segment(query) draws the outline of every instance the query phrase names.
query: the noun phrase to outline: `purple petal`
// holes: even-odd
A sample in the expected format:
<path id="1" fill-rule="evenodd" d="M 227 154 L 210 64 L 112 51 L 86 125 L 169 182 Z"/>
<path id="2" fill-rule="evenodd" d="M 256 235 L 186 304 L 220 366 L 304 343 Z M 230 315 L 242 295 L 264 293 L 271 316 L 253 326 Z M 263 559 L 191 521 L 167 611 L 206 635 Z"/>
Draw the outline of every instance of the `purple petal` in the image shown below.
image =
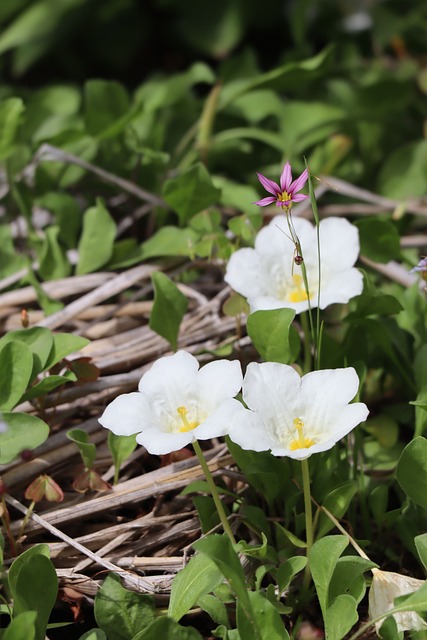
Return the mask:
<path id="1" fill-rule="evenodd" d="M 287 190 L 289 194 L 293 194 L 296 193 L 303 188 L 308 178 L 308 170 L 306 169 L 290 186 L 288 190 Z"/>
<path id="2" fill-rule="evenodd" d="M 310 197 L 308 195 L 300 194 L 296 194 L 292 197 L 292 201 L 295 202 L 300 202 Z"/>
<path id="3" fill-rule="evenodd" d="M 269 196 L 258 201 L 252 203 L 252 204 L 260 206 L 266 206 L 275 202 L 276 202 L 276 198 L 274 197 Z"/>
<path id="4" fill-rule="evenodd" d="M 292 177 L 291 166 L 289 162 L 286 162 L 286 163 L 283 169 L 280 179 L 280 184 L 282 191 L 288 191 L 292 181 Z"/>
<path id="5" fill-rule="evenodd" d="M 281 192 L 279 187 L 276 183 L 259 173 L 257 173 L 258 178 L 260 182 L 265 189 L 267 191 L 272 194 L 276 196 Z"/>

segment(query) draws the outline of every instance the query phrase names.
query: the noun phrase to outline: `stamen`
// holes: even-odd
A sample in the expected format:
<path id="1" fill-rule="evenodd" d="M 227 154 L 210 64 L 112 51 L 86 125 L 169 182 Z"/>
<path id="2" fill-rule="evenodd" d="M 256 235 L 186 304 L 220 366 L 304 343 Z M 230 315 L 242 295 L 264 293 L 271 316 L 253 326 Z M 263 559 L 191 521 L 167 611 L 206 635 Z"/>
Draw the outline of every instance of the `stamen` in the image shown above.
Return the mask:
<path id="1" fill-rule="evenodd" d="M 293 303 L 302 302 L 308 299 L 307 293 L 305 289 L 302 276 L 298 274 L 293 275 L 294 286 L 293 290 L 290 291 L 288 295 L 288 301 Z"/>
<path id="2" fill-rule="evenodd" d="M 294 418 L 294 426 L 298 433 L 298 437 L 291 441 L 289 449 L 293 450 L 309 448 L 316 443 L 311 439 L 304 436 L 303 432 L 304 422 L 299 418 Z"/>
<path id="3" fill-rule="evenodd" d="M 198 422 L 189 422 L 187 418 L 187 415 L 188 411 L 185 406 L 177 407 L 177 411 L 180 416 L 184 426 L 179 429 L 180 432 L 187 432 L 192 430 L 198 426 Z"/>

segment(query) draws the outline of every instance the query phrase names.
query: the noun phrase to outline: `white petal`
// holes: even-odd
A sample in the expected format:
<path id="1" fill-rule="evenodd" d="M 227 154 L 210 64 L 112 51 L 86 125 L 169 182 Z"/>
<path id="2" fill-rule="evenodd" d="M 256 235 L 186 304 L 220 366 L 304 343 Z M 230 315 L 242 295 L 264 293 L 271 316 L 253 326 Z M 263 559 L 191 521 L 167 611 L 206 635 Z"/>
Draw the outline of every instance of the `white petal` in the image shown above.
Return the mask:
<path id="1" fill-rule="evenodd" d="M 242 448 L 246 450 L 259 451 L 266 451 L 277 445 L 277 442 L 263 421 L 262 416 L 246 409 L 242 408 L 235 416 L 229 432 L 230 439 Z"/>
<path id="2" fill-rule="evenodd" d="M 134 392 L 135 393 L 123 394 L 119 396 L 108 405 L 99 420 L 102 426 L 110 430 L 117 435 L 129 435 L 140 432 L 150 421 L 151 412 L 148 404 L 142 393 Z"/>
<path id="3" fill-rule="evenodd" d="M 193 431 L 173 433 L 167 433 L 155 428 L 150 428 L 137 435 L 136 440 L 137 442 L 145 447 L 149 453 L 156 455 L 162 455 L 176 451 L 181 449 L 194 440 L 194 436 Z"/>
<path id="4" fill-rule="evenodd" d="M 284 364 L 268 362 L 264 363 L 250 363 L 247 368 L 243 383 L 243 398 L 248 407 L 260 413 L 265 422 L 271 419 L 279 423 L 284 420 L 296 417 L 293 412 L 296 397 L 300 390 L 301 378 L 293 368 Z"/>
<path id="5" fill-rule="evenodd" d="M 417 579 L 392 572 L 384 571 L 377 569 L 372 569 L 373 579 L 369 593 L 369 615 L 372 620 L 386 613 L 394 607 L 394 599 L 400 596 L 409 594 L 415 591 L 422 586 L 425 582 Z M 406 630 L 420 630 L 427 629 L 427 623 L 415 612 L 402 612 L 393 614 L 397 625 L 398 631 L 402 632 Z M 375 624 L 377 632 L 378 632 L 384 620 L 384 618 Z"/>
<path id="6" fill-rule="evenodd" d="M 342 218 L 335 218 L 331 217 L 321 221 L 319 230 L 321 247 L 321 257 L 322 263 L 329 266 L 335 271 L 339 271 L 353 266 L 358 258 L 360 247 L 358 229 L 346 219 Z"/>
<path id="7" fill-rule="evenodd" d="M 259 255 L 252 248 L 245 248 L 237 251 L 232 255 L 228 263 L 224 278 L 225 282 L 231 286 L 235 291 L 246 297 L 252 294 L 258 295 L 264 291 L 264 280 L 262 276 L 263 271 Z"/>
<path id="8" fill-rule="evenodd" d="M 204 440 L 223 436 L 229 434 L 230 429 L 234 423 L 236 414 L 242 410 L 242 404 L 238 401 L 234 399 L 225 399 L 222 403 L 206 420 L 193 430 L 194 437 L 199 440 Z"/>
<path id="9" fill-rule="evenodd" d="M 262 296 L 256 297 L 252 295 L 248 297 L 248 302 L 251 312 L 259 310 L 266 310 L 286 308 L 294 309 L 297 315 L 298 314 L 308 310 L 308 301 L 304 301 L 295 303 L 280 300 L 271 296 Z"/>
<path id="10" fill-rule="evenodd" d="M 223 401 L 228 398 L 233 398 L 241 389 L 243 377 L 240 362 L 236 360 L 233 361 L 222 360 L 209 363 L 202 367 L 198 374 L 199 396 L 201 406 L 206 409 L 209 414 L 220 406 Z"/>
<path id="11" fill-rule="evenodd" d="M 150 369 L 142 377 L 139 384 L 139 389 L 149 400 L 161 399 L 162 403 L 173 412 L 180 406 L 185 405 L 188 397 L 194 393 L 194 386 L 196 383 L 199 364 L 196 358 L 187 352 L 183 351 L 179 351 L 172 356 L 163 357 L 156 361 Z"/>
<path id="12" fill-rule="evenodd" d="M 320 309 L 324 309 L 331 304 L 338 303 L 346 303 L 352 298 L 362 293 L 363 289 L 363 277 L 360 271 L 355 268 L 351 268 L 344 271 L 331 274 L 326 280 L 323 287 L 321 283 Z"/>

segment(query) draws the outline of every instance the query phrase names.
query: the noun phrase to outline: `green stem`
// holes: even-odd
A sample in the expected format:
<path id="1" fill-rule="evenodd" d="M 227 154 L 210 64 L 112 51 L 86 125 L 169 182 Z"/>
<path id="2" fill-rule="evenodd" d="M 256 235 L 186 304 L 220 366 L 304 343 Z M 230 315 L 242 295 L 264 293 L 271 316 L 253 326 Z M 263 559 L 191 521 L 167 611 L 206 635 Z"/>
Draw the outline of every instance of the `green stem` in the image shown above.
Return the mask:
<path id="1" fill-rule="evenodd" d="M 34 500 L 33 500 L 28 508 L 24 518 L 22 522 L 19 534 L 19 538 L 22 537 L 23 533 L 36 504 Z"/>
<path id="2" fill-rule="evenodd" d="M 303 372 L 304 374 L 308 373 L 311 369 L 311 336 L 310 332 L 309 323 L 306 312 L 300 314 L 301 325 L 303 330 L 304 342 L 304 359 Z"/>
<path id="3" fill-rule="evenodd" d="M 212 497 L 225 533 L 227 534 L 232 544 L 236 544 L 236 541 L 232 532 L 223 506 L 216 486 L 209 468 L 198 441 L 196 439 L 192 444 L 210 489 Z"/>
<path id="4" fill-rule="evenodd" d="M 313 522 L 310 487 L 310 479 L 308 459 L 301 460 L 302 478 L 305 510 L 306 532 L 306 550 L 307 558 L 309 558 L 310 552 L 313 545 Z M 304 587 L 307 588 L 310 581 L 310 569 L 308 561 L 307 563 L 304 575 Z"/>

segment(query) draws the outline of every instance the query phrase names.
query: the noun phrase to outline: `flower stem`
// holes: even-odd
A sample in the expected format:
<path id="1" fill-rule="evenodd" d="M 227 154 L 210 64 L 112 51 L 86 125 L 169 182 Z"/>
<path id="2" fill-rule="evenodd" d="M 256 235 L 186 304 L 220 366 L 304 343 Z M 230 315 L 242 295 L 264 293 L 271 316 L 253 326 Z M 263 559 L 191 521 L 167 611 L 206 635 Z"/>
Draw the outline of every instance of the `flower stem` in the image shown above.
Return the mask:
<path id="1" fill-rule="evenodd" d="M 209 468 L 200 446 L 196 439 L 192 444 L 210 489 L 212 497 L 214 501 L 216 509 L 223 527 L 224 531 L 228 536 L 232 544 L 236 544 L 236 541 L 232 532 L 223 506 L 216 486 Z"/>
<path id="2" fill-rule="evenodd" d="M 302 478 L 305 510 L 306 532 L 306 550 L 307 558 L 309 557 L 311 549 L 313 545 L 313 521 L 311 501 L 310 482 L 308 459 L 301 460 Z M 306 564 L 304 576 L 304 587 L 307 588 L 310 580 L 310 570 L 309 563 Z"/>

